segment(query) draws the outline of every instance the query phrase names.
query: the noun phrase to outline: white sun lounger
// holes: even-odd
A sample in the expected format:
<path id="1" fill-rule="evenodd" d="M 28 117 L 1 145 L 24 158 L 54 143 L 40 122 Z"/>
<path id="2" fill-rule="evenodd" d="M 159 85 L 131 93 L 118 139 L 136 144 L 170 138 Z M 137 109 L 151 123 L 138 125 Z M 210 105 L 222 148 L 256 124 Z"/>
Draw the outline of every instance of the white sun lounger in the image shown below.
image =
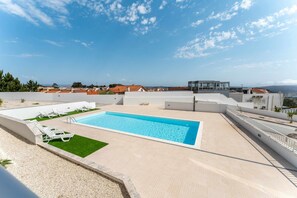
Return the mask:
<path id="1" fill-rule="evenodd" d="M 84 107 L 79 107 L 81 108 L 77 108 L 76 111 L 80 111 L 85 112 L 89 110 L 88 108 Z"/>
<path id="2" fill-rule="evenodd" d="M 37 122 L 35 125 L 43 135 L 45 135 L 44 139 L 43 140 L 48 143 L 49 141 L 57 139 L 61 139 L 63 142 L 67 142 L 75 135 L 73 134 L 67 134 L 63 131 L 58 129 L 48 127 L 44 127 L 42 126 Z"/>
<path id="3" fill-rule="evenodd" d="M 47 117 L 50 118 L 57 116 L 58 115 L 53 112 L 48 113 L 46 112 L 39 112 L 39 113 L 38 117 L 41 118 Z"/>
<path id="4" fill-rule="evenodd" d="M 53 113 L 57 114 L 59 116 L 63 116 L 67 115 L 67 113 L 62 111 L 56 110 L 58 109 L 53 108 Z"/>

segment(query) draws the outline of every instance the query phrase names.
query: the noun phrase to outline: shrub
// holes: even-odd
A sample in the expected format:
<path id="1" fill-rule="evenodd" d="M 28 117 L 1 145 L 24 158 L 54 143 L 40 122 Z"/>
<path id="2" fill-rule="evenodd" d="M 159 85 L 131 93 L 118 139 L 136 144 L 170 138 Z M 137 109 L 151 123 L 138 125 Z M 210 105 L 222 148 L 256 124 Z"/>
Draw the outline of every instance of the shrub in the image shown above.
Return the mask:
<path id="1" fill-rule="evenodd" d="M 0 159 L 0 165 L 4 167 L 5 169 L 7 165 L 12 164 L 11 160 L 7 159 Z"/>
<path id="2" fill-rule="evenodd" d="M 21 103 L 24 103 L 25 101 L 25 99 L 21 99 Z"/>
<path id="3" fill-rule="evenodd" d="M 295 112 L 289 112 L 287 113 L 289 120 L 290 118 L 290 123 L 293 123 L 293 116 L 297 113 Z"/>
<path id="4" fill-rule="evenodd" d="M 3 101 L 0 97 L 0 106 L 2 106 L 3 102 Z"/>
<path id="5" fill-rule="evenodd" d="M 281 112 L 281 108 L 280 107 L 276 107 L 275 105 L 274 110 L 276 112 Z"/>

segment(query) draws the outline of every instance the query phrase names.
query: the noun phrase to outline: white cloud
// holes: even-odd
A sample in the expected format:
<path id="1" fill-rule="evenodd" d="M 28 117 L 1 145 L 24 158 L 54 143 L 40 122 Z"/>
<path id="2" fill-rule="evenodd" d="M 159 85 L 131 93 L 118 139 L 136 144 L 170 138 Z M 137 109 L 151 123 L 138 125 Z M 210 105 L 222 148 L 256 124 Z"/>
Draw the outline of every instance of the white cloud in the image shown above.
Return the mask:
<path id="1" fill-rule="evenodd" d="M 150 7 L 146 8 L 148 7 L 144 7 L 146 6 L 142 4 L 137 7 L 139 13 L 142 14 L 146 14 L 150 12 Z"/>
<path id="2" fill-rule="evenodd" d="M 250 9 L 251 5 L 252 7 L 253 1 L 251 0 L 244 0 L 240 3 L 240 7 L 243 9 L 247 9 L 246 10 Z"/>
<path id="3" fill-rule="evenodd" d="M 159 7 L 160 10 L 164 9 L 165 7 L 168 3 L 166 0 L 162 0 L 161 5 Z"/>
<path id="4" fill-rule="evenodd" d="M 223 21 L 229 20 L 233 18 L 233 17 L 237 15 L 240 10 L 248 10 L 252 6 L 253 2 L 252 0 L 242 0 L 241 2 L 237 2 L 237 1 L 233 4 L 231 8 L 222 12 L 217 13 L 213 12 L 211 14 L 208 18 L 210 20 L 214 20 L 212 19 Z"/>
<path id="5" fill-rule="evenodd" d="M 15 39 L 7 40 L 3 41 L 6 43 L 11 43 L 15 44 L 18 43 L 18 38 L 16 37 Z"/>
<path id="6" fill-rule="evenodd" d="M 175 2 L 177 3 L 175 4 L 178 8 L 183 9 L 187 8 L 188 7 L 189 7 L 191 0 L 176 0 Z"/>
<path id="7" fill-rule="evenodd" d="M 29 53 L 21 53 L 23 54 L 20 54 L 6 55 L 3 56 L 7 56 L 20 58 L 32 58 L 37 57 L 41 57 L 45 56 L 41 54 Z"/>
<path id="8" fill-rule="evenodd" d="M 189 59 L 194 58 L 207 56 L 214 52 L 212 51 L 218 49 L 223 49 L 231 47 L 234 45 L 232 41 L 237 40 L 237 36 L 235 31 L 223 31 L 221 32 L 214 32 L 210 33 L 210 35 L 206 37 L 206 36 L 199 37 L 189 42 L 184 46 L 178 49 L 176 54 L 175 55 L 176 58 L 185 58 Z"/>
<path id="9" fill-rule="evenodd" d="M 24 18 L 30 22 L 36 25 L 38 24 L 36 20 L 31 17 L 22 7 L 15 3 L 14 3 L 10 0 L 0 0 L 0 10 L 1 10 L 7 13 L 19 16 L 20 17 Z"/>
<path id="10" fill-rule="evenodd" d="M 153 28 L 156 20 L 155 16 L 151 15 L 151 11 L 152 9 L 151 5 L 153 1 L 151 0 L 142 0 L 142 2 L 137 1 L 129 3 L 130 2 L 125 2 L 125 4 L 122 4 L 122 0 L 100 0 L 96 1 L 94 0 L 90 1 L 86 0 L 13 0 L 0 0 L 0 10 L 13 15 L 16 15 L 36 25 L 44 24 L 50 26 L 54 26 L 58 24 L 61 24 L 66 27 L 71 28 L 71 24 L 69 20 L 69 14 L 68 7 L 74 3 L 77 5 L 88 9 L 87 13 L 93 16 L 105 16 L 112 20 L 118 21 L 118 22 L 133 26 L 133 30 L 141 30 L 146 29 L 146 33 L 152 28 Z M 147 20 L 151 22 L 147 24 L 142 23 L 143 21 L 143 17 L 148 19 Z M 162 4 L 163 8 L 166 5 L 167 1 L 164 0 Z"/>
<path id="11" fill-rule="evenodd" d="M 235 46 L 244 44 L 246 42 L 265 37 L 273 37 L 280 34 L 284 31 L 297 25 L 297 19 L 295 15 L 297 15 L 297 5 L 293 5 L 293 6 L 282 9 L 270 15 L 251 22 L 233 27 L 226 31 L 213 32 L 221 26 L 220 24 L 211 27 L 210 32 L 200 35 L 192 40 L 188 42 L 183 46 L 177 49 L 175 57 L 180 58 L 194 58 L 206 56 L 210 55 L 217 52 L 222 49 L 231 48 Z M 239 5 L 232 9 L 239 9 L 240 5 L 235 3 L 234 5 Z"/>
<path id="12" fill-rule="evenodd" d="M 55 41 L 49 40 L 45 40 L 43 41 L 51 45 L 59 47 L 63 47 L 64 46 L 60 43 Z"/>
<path id="13" fill-rule="evenodd" d="M 194 22 L 190 25 L 193 27 L 196 27 L 203 23 L 205 21 L 203 20 L 198 20 Z"/>
<path id="14" fill-rule="evenodd" d="M 23 54 L 17 55 L 17 57 L 24 58 L 40 57 L 44 55 L 39 54 L 35 54 L 25 53 Z"/>
<path id="15" fill-rule="evenodd" d="M 79 44 L 87 48 L 88 48 L 94 44 L 94 42 L 93 41 L 89 42 L 78 40 L 74 40 L 74 42 Z"/>
<path id="16" fill-rule="evenodd" d="M 222 23 L 221 23 L 219 24 L 218 24 L 214 26 L 210 27 L 210 31 L 212 31 L 221 27 L 222 25 Z"/>

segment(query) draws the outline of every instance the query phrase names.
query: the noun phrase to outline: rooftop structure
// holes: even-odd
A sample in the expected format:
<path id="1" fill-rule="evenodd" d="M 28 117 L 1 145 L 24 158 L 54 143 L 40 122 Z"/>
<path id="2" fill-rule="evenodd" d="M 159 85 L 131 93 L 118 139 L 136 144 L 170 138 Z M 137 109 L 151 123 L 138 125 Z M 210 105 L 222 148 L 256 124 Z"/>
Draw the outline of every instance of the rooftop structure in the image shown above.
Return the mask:
<path id="1" fill-rule="evenodd" d="M 198 80 L 196 81 L 188 81 L 188 88 L 195 93 L 221 93 L 227 96 L 228 96 L 230 88 L 230 82 L 212 81 L 208 80 L 202 81 L 204 80 Z"/>
<path id="2" fill-rule="evenodd" d="M 124 95 L 100 96 L 82 96 L 83 100 L 89 100 L 94 102 L 82 102 L 68 103 L 69 100 L 80 100 L 80 94 L 60 95 L 60 97 L 53 97 L 45 93 L 0 93 L 0 97 L 6 100 L 13 99 L 15 104 L 15 98 L 21 104 L 20 98 L 28 99 L 33 98 L 43 100 L 63 101 L 67 103 L 36 107 L 33 103 L 34 108 L 13 108 L 0 112 L 0 125 L 8 128 L 8 132 L 0 130 L 0 159 L 3 152 L 10 156 L 15 156 L 12 161 L 23 166 L 11 165 L 8 170 L 36 194 L 43 197 L 52 196 L 70 196 L 74 194 L 84 197 L 91 196 L 100 192 L 113 193 L 102 197 L 121 197 L 121 192 L 114 181 L 124 181 L 122 188 L 126 188 L 130 196 L 131 188 L 142 197 L 214 197 L 218 196 L 231 197 L 237 197 L 243 194 L 247 197 L 271 197 L 276 195 L 280 197 L 293 197 L 297 192 L 296 168 L 297 164 L 297 147 L 294 139 L 287 135 L 295 134 L 294 125 L 285 120 L 287 114 L 264 111 L 240 106 L 235 101 L 220 94 L 195 94 L 191 91 L 165 92 L 128 92 Z M 41 124 L 108 144 L 103 149 L 97 150 L 83 158 L 78 158 L 59 148 L 37 141 L 38 146 L 20 140 L 8 133 L 15 133 L 29 140 L 41 137 L 32 129 L 33 134 L 29 133 L 33 123 L 25 120 L 38 116 L 40 110 L 50 112 L 54 109 L 70 113 L 74 120 L 70 125 L 63 117 L 44 120 Z M 164 118 L 168 124 L 173 122 L 188 121 L 192 123 L 200 123 L 195 145 L 190 149 L 178 142 L 173 144 L 163 134 L 169 131 L 155 122 L 157 118 Z M 159 136 L 146 137 L 142 132 L 143 124 L 136 127 L 132 120 L 136 117 L 140 119 L 145 118 L 145 122 L 152 120 L 157 130 L 151 131 L 156 134 L 160 128 Z M 100 117 L 108 112 L 102 121 L 102 127 L 88 126 L 81 121 L 89 117 L 96 116 Z M 281 118 L 277 122 L 285 123 L 291 127 L 275 125 L 270 123 L 258 122 L 259 117 L 266 120 L 269 115 Z M 88 112 L 75 110 L 80 107 L 94 106 L 96 102 L 108 100 L 109 104 Z M 135 133 L 106 126 L 122 126 L 126 117 L 130 116 L 126 124 L 134 127 Z M 46 177 L 46 185 L 50 190 L 44 192 L 43 174 L 49 174 L 53 177 Z M 102 181 L 102 177 L 86 170 L 89 169 L 101 173 L 109 180 Z M 122 98 L 122 105 L 113 105 L 116 98 Z M 195 112 L 193 110 L 193 99 L 195 95 L 197 100 Z M 108 119 L 112 112 L 118 114 L 117 118 Z M 172 108 L 163 108 L 169 101 Z M 81 165 L 75 168 L 71 161 Z M 120 114 L 127 115 L 123 119 L 119 119 Z M 201 138 L 201 143 L 197 144 L 197 137 Z M 64 183 L 59 181 L 62 173 Z M 112 190 L 106 185 L 113 185 Z M 64 164 L 58 168 L 56 164 Z M 78 114 L 72 114 L 74 109 Z M 59 190 L 55 189 L 58 183 Z M 272 131 L 271 128 L 280 129 Z M 125 185 L 127 181 L 132 183 Z"/>

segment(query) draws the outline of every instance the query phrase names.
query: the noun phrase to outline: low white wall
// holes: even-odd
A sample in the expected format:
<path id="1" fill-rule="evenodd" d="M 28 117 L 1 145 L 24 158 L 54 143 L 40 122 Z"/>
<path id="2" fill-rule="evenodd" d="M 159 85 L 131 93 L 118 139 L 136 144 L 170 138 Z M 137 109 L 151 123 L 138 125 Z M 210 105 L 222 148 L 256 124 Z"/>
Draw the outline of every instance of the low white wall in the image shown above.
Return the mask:
<path id="1" fill-rule="evenodd" d="M 178 91 L 174 92 L 126 92 L 125 95 L 123 103 L 125 105 L 137 105 L 146 104 L 163 108 L 165 108 L 165 103 L 168 102 L 184 102 L 186 103 L 193 102 L 193 92 L 189 91 Z"/>
<path id="2" fill-rule="evenodd" d="M 227 105 L 225 104 L 210 103 L 204 102 L 197 102 L 195 106 L 195 110 L 201 112 L 208 112 L 221 113 L 225 113 L 226 111 Z"/>
<path id="3" fill-rule="evenodd" d="M 0 98 L 4 100 L 19 100 L 23 99 L 31 101 L 37 101 L 35 100 L 42 101 L 53 101 L 53 94 L 47 94 L 39 92 L 0 92 Z"/>
<path id="4" fill-rule="evenodd" d="M 53 111 L 53 109 L 57 109 L 59 111 L 69 112 L 85 106 L 89 106 L 93 108 L 97 107 L 96 106 L 95 103 L 91 103 L 87 102 L 83 101 L 85 102 L 66 103 L 53 105 L 40 106 L 23 108 L 15 109 L 2 110 L 1 109 L 0 114 L 12 117 L 23 120 L 37 117 L 40 113 L 41 112 L 47 112 L 49 113 Z"/>
<path id="5" fill-rule="evenodd" d="M 84 93 L 67 93 L 63 94 L 55 93 L 53 95 L 53 101 L 62 102 L 75 102 L 80 101 L 95 102 L 99 104 L 123 104 L 123 99 L 124 95 L 88 95 Z"/>
<path id="6" fill-rule="evenodd" d="M 42 134 L 34 127 L 34 123 L 17 119 L 13 117 L 11 117 L 4 115 L 0 115 L 0 125 L 11 131 L 11 132 L 16 134 L 24 138 L 30 142 L 31 143 L 35 144 L 39 141 Z"/>
<path id="7" fill-rule="evenodd" d="M 285 113 L 271 111 L 265 110 L 254 109 L 241 107 L 240 110 L 244 112 L 247 112 L 261 115 L 271 117 L 282 119 L 289 120 L 288 115 Z M 294 121 L 297 121 L 297 115 L 294 115 L 293 118 Z"/>
<path id="8" fill-rule="evenodd" d="M 196 102 L 195 107 L 195 111 L 204 112 L 224 113 L 225 113 L 227 106 L 228 105 L 213 103 L 215 102 Z M 172 110 L 180 110 L 189 111 L 193 111 L 193 102 L 173 102 L 167 101 L 169 102 L 165 102 L 165 109 Z"/>
<path id="9" fill-rule="evenodd" d="M 296 167 L 297 167 L 297 155 L 293 152 L 283 146 L 279 143 L 270 138 L 266 133 L 257 127 L 253 125 L 231 111 L 232 110 L 227 109 L 227 115 L 231 117 L 231 118 L 242 126 L 246 129 L 252 134 L 280 155 L 289 162 Z M 260 134 L 260 138 L 259 136 Z"/>
<path id="10" fill-rule="evenodd" d="M 194 94 L 196 101 L 201 102 L 214 102 L 218 104 L 227 105 L 238 106 L 248 108 L 252 108 L 254 107 L 253 103 L 247 102 L 238 102 L 233 99 L 234 98 L 229 98 L 224 95 L 217 93 L 203 93 L 201 94 Z"/>
<path id="11" fill-rule="evenodd" d="M 31 92 L 0 92 L 0 98 L 4 100 L 19 100 L 23 99 L 33 101 L 43 101 L 64 102 L 77 102 L 82 101 L 95 102 L 99 104 L 123 104 L 123 99 L 124 95 L 88 95 L 84 93 L 51 93 Z"/>
<path id="12" fill-rule="evenodd" d="M 165 109 L 172 110 L 178 110 L 189 111 L 193 111 L 193 103 L 183 102 L 171 102 L 167 101 L 166 103 L 165 101 Z"/>

